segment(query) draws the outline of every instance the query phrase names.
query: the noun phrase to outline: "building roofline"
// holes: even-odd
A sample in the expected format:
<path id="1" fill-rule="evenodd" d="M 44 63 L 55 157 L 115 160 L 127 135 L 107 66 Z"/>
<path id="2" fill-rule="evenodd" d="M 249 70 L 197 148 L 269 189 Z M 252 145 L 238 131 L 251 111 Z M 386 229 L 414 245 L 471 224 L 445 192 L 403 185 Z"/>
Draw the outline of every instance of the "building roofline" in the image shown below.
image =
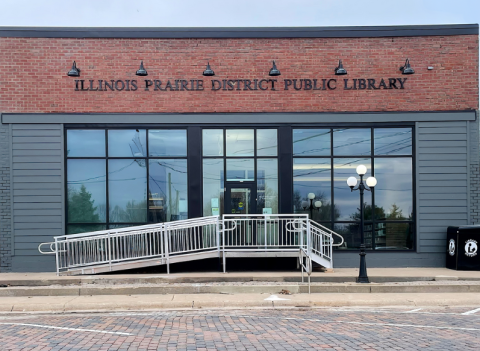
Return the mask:
<path id="1" fill-rule="evenodd" d="M 0 37 L 64 38 L 226 38 L 351 38 L 374 37 L 396 37 L 429 36 L 474 35 L 479 35 L 479 24 L 451 24 L 449 25 L 421 25 L 387 26 L 303 27 L 182 27 L 165 27 L 161 28 L 145 27 L 22 27 L 0 27 Z"/>

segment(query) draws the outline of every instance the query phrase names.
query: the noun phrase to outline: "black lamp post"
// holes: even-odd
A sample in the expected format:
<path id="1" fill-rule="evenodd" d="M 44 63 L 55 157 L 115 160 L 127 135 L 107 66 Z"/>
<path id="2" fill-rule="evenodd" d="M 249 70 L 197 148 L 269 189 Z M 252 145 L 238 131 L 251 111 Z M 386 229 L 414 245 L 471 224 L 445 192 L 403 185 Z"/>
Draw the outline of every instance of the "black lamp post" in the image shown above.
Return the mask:
<path id="1" fill-rule="evenodd" d="M 367 273 L 366 264 L 366 260 L 364 230 L 364 190 L 370 191 L 374 188 L 377 183 L 376 177 L 368 177 L 364 185 L 363 178 L 367 171 L 367 168 L 363 165 L 359 165 L 356 169 L 357 174 L 360 176 L 360 181 L 356 189 L 357 181 L 356 177 L 350 177 L 347 179 L 347 183 L 353 193 L 354 190 L 360 190 L 360 230 L 361 234 L 360 257 L 360 262 L 359 275 L 357 279 L 357 283 L 369 283 L 369 279 Z"/>
<path id="2" fill-rule="evenodd" d="M 308 208 L 310 211 L 310 219 L 312 219 L 313 215 L 313 210 L 319 210 L 322 204 L 322 202 L 320 201 L 315 201 L 315 203 L 313 203 L 313 201 L 315 198 L 315 194 L 313 193 L 309 193 L 308 196 L 309 201 L 310 199 L 310 203 L 309 205 L 307 201 L 303 201 L 302 203 L 302 207 L 305 212 Z"/>

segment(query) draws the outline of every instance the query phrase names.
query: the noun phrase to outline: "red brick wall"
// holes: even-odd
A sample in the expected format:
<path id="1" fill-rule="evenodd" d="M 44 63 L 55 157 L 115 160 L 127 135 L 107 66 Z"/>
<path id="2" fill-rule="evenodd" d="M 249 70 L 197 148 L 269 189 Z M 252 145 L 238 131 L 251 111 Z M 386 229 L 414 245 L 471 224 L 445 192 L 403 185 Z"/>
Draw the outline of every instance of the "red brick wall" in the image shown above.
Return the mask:
<path id="1" fill-rule="evenodd" d="M 58 39 L 36 38 L 0 38 L 0 112 L 24 113 L 97 112 L 287 112 L 404 111 L 458 110 L 478 109 L 478 35 L 433 37 L 309 39 Z M 210 77 L 202 77 L 208 59 L 216 75 L 213 79 L 267 79 L 274 58 L 281 73 L 276 91 L 211 91 Z M 139 89 L 135 91 L 75 91 L 75 79 L 66 75 L 75 59 L 81 71 L 80 79 L 137 80 Z M 177 79 L 204 79 L 205 91 L 144 91 L 144 78 L 134 75 L 142 59 L 149 74 L 148 79 L 172 80 Z M 343 90 L 343 79 L 373 78 L 377 79 L 406 78 L 405 89 L 375 90 Z M 339 79 L 337 90 L 284 90 L 283 79 Z M 408 56 L 415 71 L 415 75 L 403 76 L 399 70 Z M 341 57 L 348 72 L 347 76 L 336 77 L 333 71 Z M 434 70 L 428 71 L 427 66 L 433 66 Z"/>

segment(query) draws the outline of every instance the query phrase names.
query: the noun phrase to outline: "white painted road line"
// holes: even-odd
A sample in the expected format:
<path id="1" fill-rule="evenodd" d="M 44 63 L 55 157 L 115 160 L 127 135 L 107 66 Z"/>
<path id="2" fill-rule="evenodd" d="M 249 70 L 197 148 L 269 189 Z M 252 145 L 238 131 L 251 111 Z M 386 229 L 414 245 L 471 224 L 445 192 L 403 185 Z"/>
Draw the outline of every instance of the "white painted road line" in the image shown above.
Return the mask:
<path id="1" fill-rule="evenodd" d="M 418 308 L 418 309 L 411 310 L 404 313 L 412 313 L 417 312 L 421 310 L 422 310 L 422 308 Z"/>
<path id="2" fill-rule="evenodd" d="M 285 301 L 290 299 L 280 298 L 276 295 L 271 295 L 271 296 L 263 300 L 268 301 Z"/>
<path id="3" fill-rule="evenodd" d="M 44 325 L 33 324 L 19 323 L 0 323 L 2 325 L 8 325 L 27 326 L 34 327 L 51 329 L 68 330 L 72 331 L 89 332 L 94 332 L 98 333 L 109 334 L 120 335 L 129 336 L 133 335 L 133 334 L 121 332 L 116 332 L 97 330 L 84 329 L 76 328 L 60 327 Z"/>
<path id="4" fill-rule="evenodd" d="M 478 308 L 473 310 L 472 310 L 462 313 L 462 315 L 468 315 L 475 314 L 475 313 L 480 311 L 480 308 Z"/>

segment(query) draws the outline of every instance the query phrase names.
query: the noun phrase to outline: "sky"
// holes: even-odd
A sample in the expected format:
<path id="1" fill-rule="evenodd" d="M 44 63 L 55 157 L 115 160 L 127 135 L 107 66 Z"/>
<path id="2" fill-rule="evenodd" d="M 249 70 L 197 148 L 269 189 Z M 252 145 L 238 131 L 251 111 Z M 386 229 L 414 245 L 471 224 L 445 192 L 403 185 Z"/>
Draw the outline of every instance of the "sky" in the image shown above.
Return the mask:
<path id="1" fill-rule="evenodd" d="M 163 0 L 83 0 L 79 1 L 63 0 L 0 0 L 0 26 L 53 26 L 96 27 L 260 27 L 283 26 L 349 26 L 474 23 L 480 23 L 480 0 L 411 0 L 403 1 L 381 0 Z"/>

